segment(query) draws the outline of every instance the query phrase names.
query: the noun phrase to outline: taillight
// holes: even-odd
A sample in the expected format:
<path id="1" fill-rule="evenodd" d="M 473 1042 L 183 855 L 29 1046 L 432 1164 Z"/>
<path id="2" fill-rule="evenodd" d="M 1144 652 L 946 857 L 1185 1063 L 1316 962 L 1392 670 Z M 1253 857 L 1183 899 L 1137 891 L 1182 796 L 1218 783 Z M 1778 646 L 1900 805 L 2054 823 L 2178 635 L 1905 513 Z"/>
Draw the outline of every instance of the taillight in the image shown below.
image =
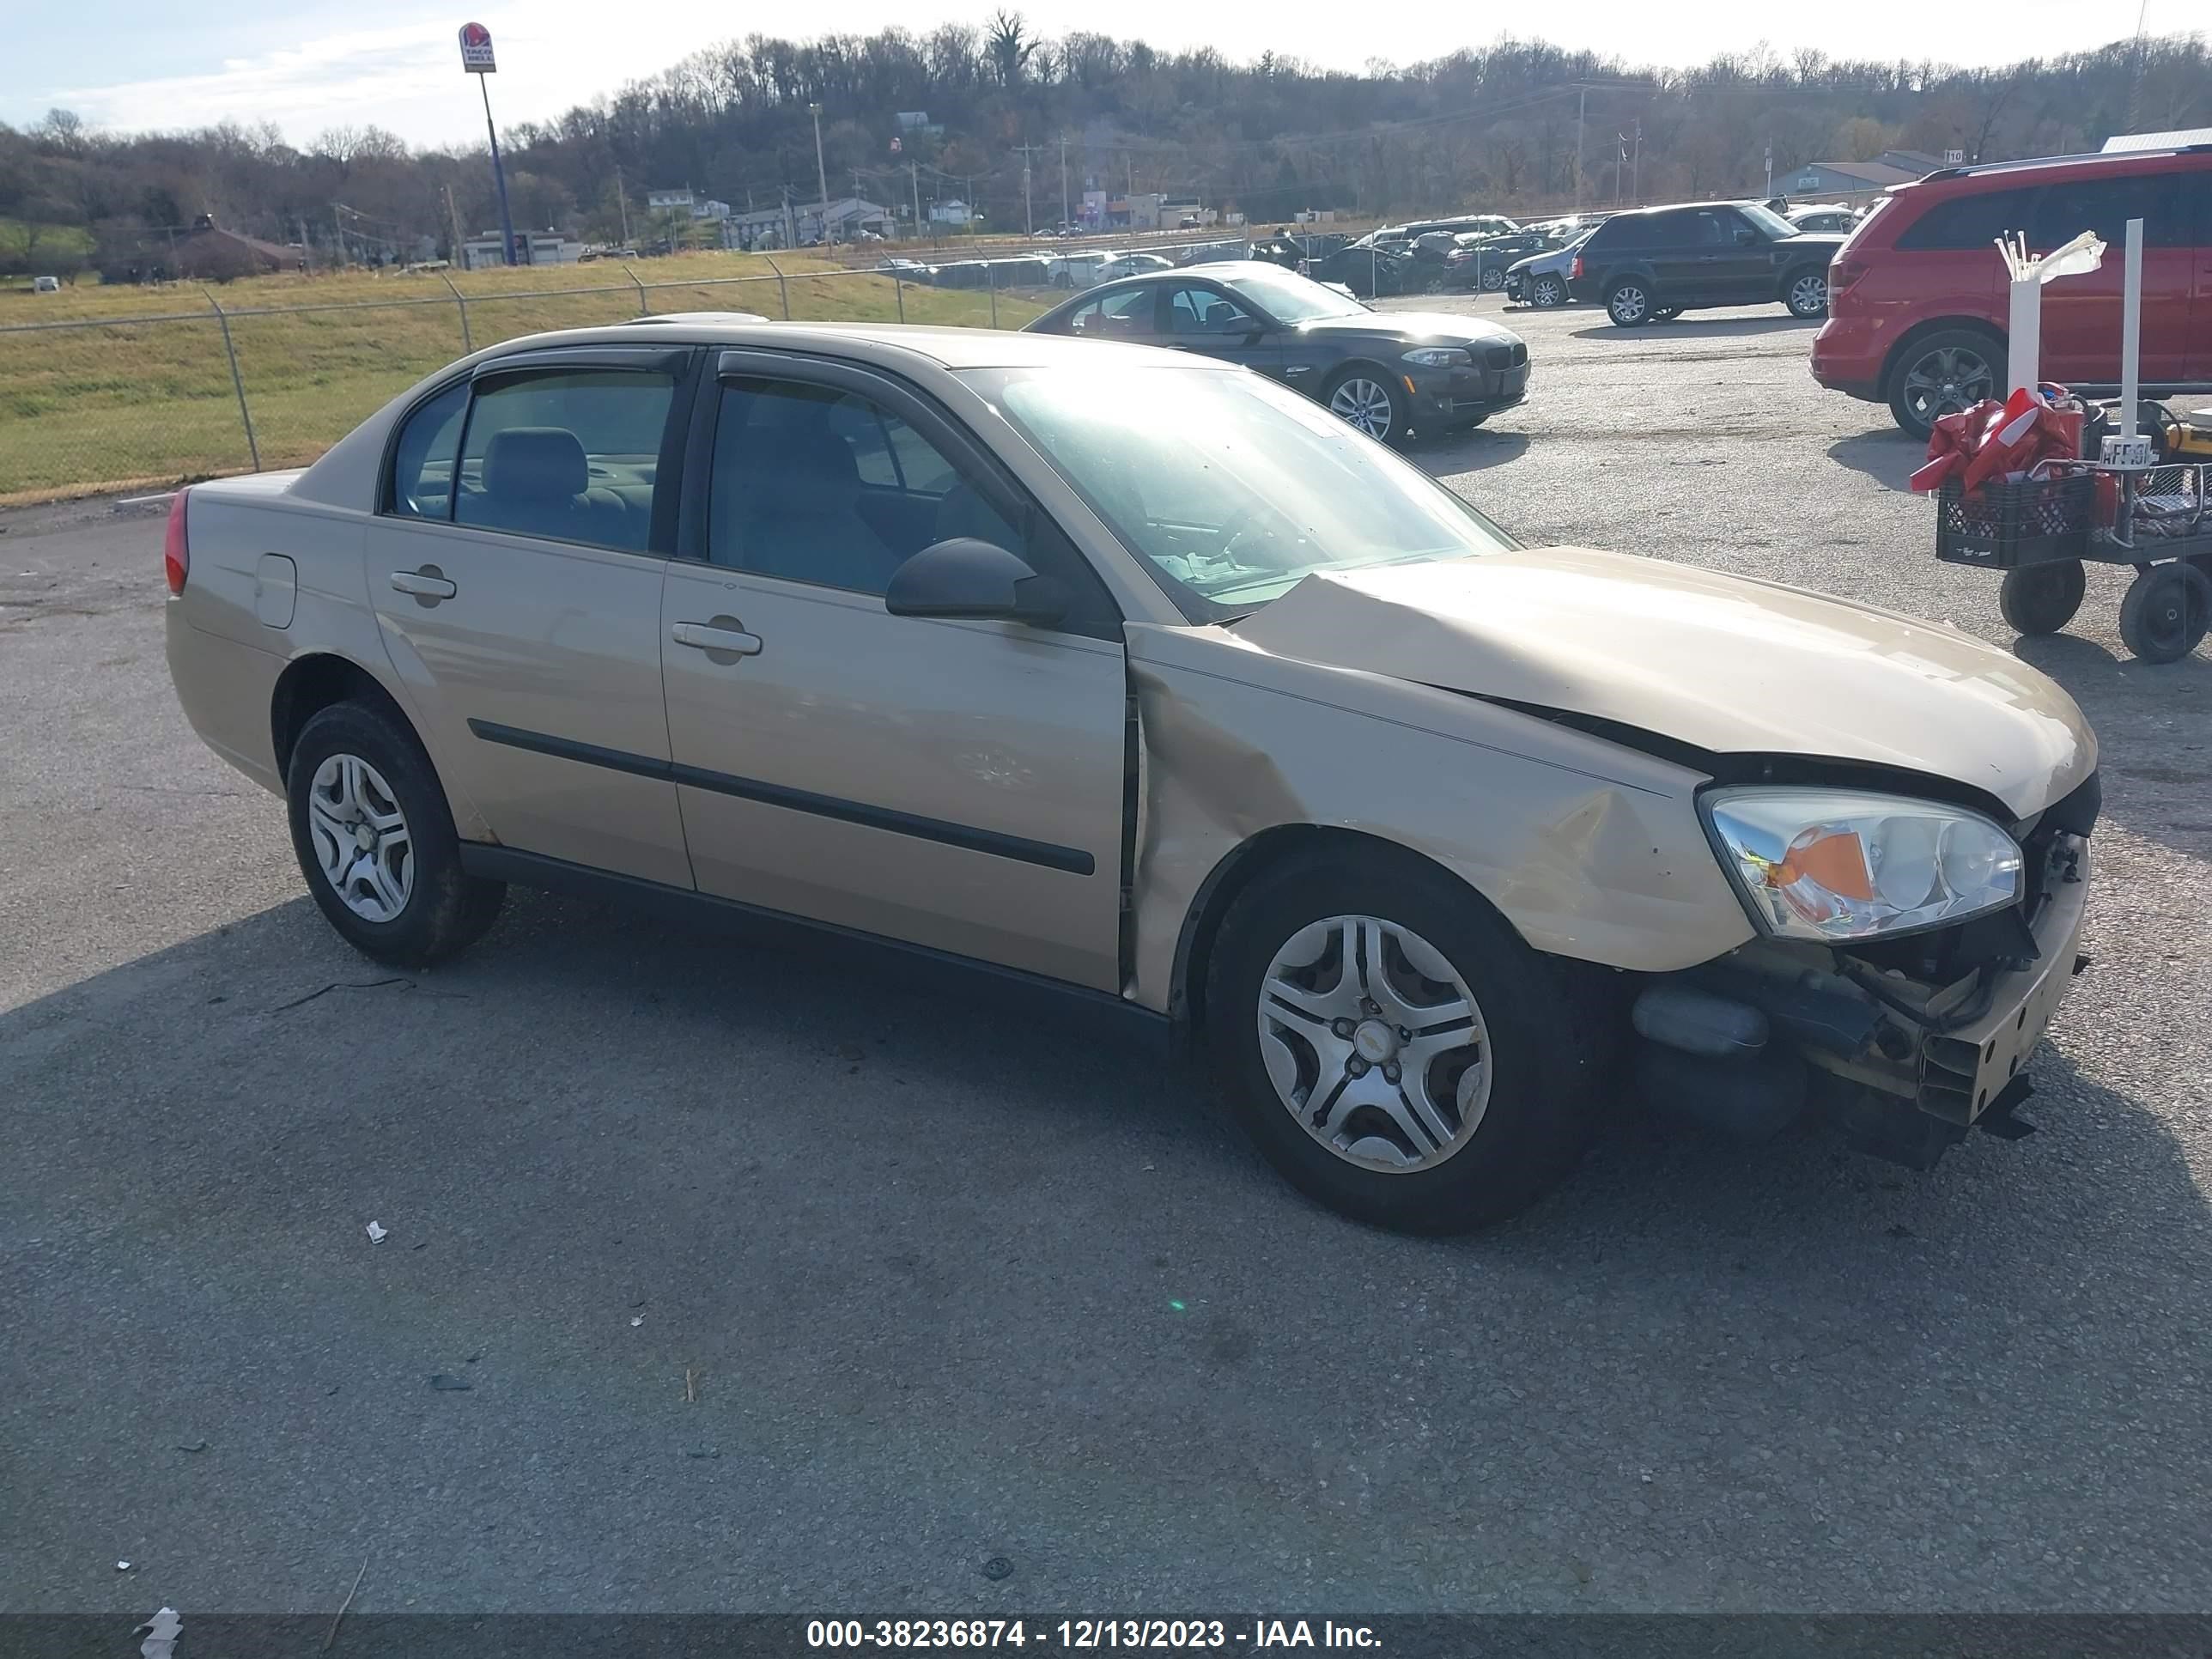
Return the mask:
<path id="1" fill-rule="evenodd" d="M 1869 268 L 1869 262 L 1851 257 L 1840 257 L 1832 262 L 1828 274 L 1828 285 L 1832 295 L 1848 289 L 1866 274 Z"/>
<path id="2" fill-rule="evenodd" d="M 1568 274 L 1570 281 L 1578 281 L 1583 278 L 1583 261 L 1578 253 L 1573 259 Z"/>
<path id="3" fill-rule="evenodd" d="M 168 592 L 173 596 L 180 595 L 185 587 L 190 562 L 187 527 L 187 508 L 188 491 L 180 488 L 173 495 L 167 519 L 163 549 L 164 568 Z"/>

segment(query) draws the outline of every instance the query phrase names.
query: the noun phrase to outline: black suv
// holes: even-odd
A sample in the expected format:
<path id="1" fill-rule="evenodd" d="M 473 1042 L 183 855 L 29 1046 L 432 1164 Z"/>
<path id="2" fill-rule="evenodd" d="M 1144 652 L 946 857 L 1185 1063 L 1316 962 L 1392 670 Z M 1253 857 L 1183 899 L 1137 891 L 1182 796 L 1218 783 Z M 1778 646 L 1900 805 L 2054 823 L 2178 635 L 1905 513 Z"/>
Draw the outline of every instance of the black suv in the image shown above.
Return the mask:
<path id="1" fill-rule="evenodd" d="M 1622 212 L 1609 219 L 1593 234 L 1569 272 L 1569 287 L 1576 301 L 1603 303 L 1615 325 L 1634 326 L 1669 319 L 1687 309 L 1778 302 L 1800 319 L 1822 318 L 1827 308 L 1826 267 L 1845 239 L 1838 234 L 1800 234 L 1787 221 L 1757 203 L 1706 203 Z"/>

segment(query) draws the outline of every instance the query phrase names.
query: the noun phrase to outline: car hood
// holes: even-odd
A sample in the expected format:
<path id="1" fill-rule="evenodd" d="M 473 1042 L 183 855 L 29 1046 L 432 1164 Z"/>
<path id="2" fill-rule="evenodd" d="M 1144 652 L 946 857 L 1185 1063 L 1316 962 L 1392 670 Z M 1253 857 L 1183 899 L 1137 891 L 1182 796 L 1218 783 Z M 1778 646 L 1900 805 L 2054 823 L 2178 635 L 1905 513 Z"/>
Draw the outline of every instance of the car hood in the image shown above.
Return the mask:
<path id="1" fill-rule="evenodd" d="M 1316 340 L 1382 337 L 1407 344 L 1510 342 L 1518 337 L 1510 331 L 1487 320 L 1465 315 L 1390 312 L 1319 319 L 1297 325 L 1296 332 Z"/>
<path id="2" fill-rule="evenodd" d="M 1883 765 L 1950 778 L 1984 793 L 2023 817 L 2063 796 L 2095 767 L 2095 738 L 2073 700 L 2052 681 L 2002 651 L 1948 628 L 1797 589 L 1666 562 L 1577 548 L 1548 548 L 1310 577 L 1236 626 L 1237 636 L 1271 653 L 1617 724 L 1716 753 L 1783 754 Z"/>
<path id="3" fill-rule="evenodd" d="M 1824 247 L 1831 252 L 1839 249 L 1847 238 L 1846 234 L 1832 232 L 1800 232 L 1776 246 L 1800 248 Z"/>

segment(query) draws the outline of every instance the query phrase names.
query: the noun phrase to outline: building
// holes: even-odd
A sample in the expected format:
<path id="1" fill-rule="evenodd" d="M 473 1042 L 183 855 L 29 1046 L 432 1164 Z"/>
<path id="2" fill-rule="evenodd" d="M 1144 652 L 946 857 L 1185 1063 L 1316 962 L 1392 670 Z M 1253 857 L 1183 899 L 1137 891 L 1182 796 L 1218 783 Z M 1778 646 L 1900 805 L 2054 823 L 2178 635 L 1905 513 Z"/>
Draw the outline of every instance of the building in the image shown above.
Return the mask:
<path id="1" fill-rule="evenodd" d="M 200 280 L 227 281 L 238 277 L 302 268 L 304 261 L 301 249 L 281 246 L 218 227 L 210 214 L 199 214 L 191 231 L 175 240 L 173 269 L 180 276 Z"/>
<path id="2" fill-rule="evenodd" d="M 581 242 L 555 230 L 517 234 L 517 241 L 522 245 L 524 262 L 534 266 L 578 264 L 583 250 Z M 462 269 L 472 271 L 506 264 L 499 234 L 487 233 L 465 240 L 459 252 Z"/>
<path id="3" fill-rule="evenodd" d="M 895 123 L 896 131 L 902 135 L 918 134 L 941 137 L 944 132 L 943 125 L 931 121 L 926 111 L 896 112 Z"/>
<path id="4" fill-rule="evenodd" d="M 823 203 L 802 203 L 731 214 L 721 220 L 721 243 L 725 248 L 751 250 L 788 246 L 794 229 L 798 246 L 808 246 L 823 241 L 826 228 L 840 242 L 854 240 L 861 229 L 887 234 L 892 220 L 889 209 L 856 196 L 832 199 L 824 210 Z"/>
<path id="5" fill-rule="evenodd" d="M 951 199 L 931 204 L 927 210 L 928 220 L 934 225 L 963 228 L 969 226 L 975 216 L 971 205 L 958 198 Z"/>
<path id="6" fill-rule="evenodd" d="M 720 222 L 728 220 L 732 213 L 729 204 L 712 198 L 692 203 L 690 210 L 693 222 Z"/>
<path id="7" fill-rule="evenodd" d="M 1864 161 L 1814 161 L 1774 179 L 1776 191 L 1791 198 L 1826 199 L 1869 195 L 1897 185 L 1912 182 L 1946 165 L 1944 159 L 1923 153 L 1902 150 L 1885 150 L 1880 157 Z"/>
<path id="8" fill-rule="evenodd" d="M 2101 149 L 2106 153 L 2114 153 L 2177 149 L 2197 146 L 2212 146 L 2212 126 L 2201 128 L 2138 134 L 2118 135 L 2107 138 Z"/>

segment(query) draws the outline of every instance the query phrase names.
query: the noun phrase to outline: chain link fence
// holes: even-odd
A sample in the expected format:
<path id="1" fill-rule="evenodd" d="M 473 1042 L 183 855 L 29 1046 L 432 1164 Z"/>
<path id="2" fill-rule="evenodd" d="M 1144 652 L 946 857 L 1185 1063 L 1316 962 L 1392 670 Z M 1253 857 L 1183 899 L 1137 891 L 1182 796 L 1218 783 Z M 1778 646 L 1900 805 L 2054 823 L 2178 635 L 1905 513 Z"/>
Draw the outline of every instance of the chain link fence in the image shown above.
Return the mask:
<path id="1" fill-rule="evenodd" d="M 647 281 L 626 264 L 581 268 L 584 286 L 510 290 L 475 283 L 466 290 L 442 272 L 418 272 L 393 281 L 405 295 L 350 302 L 259 305 L 185 286 L 94 295 L 113 314 L 0 325 L 0 505 L 169 486 L 184 480 L 305 465 L 408 385 L 466 353 L 524 335 L 688 311 L 739 312 L 795 321 L 881 322 L 1018 328 L 1074 289 L 1113 274 L 1097 249 L 1047 247 L 1043 251 L 926 264 L 893 253 L 872 269 L 845 269 L 812 255 L 753 256 L 766 274 Z M 1173 264 L 1249 255 L 1251 243 L 1219 240 L 1146 245 L 1128 257 Z"/>

